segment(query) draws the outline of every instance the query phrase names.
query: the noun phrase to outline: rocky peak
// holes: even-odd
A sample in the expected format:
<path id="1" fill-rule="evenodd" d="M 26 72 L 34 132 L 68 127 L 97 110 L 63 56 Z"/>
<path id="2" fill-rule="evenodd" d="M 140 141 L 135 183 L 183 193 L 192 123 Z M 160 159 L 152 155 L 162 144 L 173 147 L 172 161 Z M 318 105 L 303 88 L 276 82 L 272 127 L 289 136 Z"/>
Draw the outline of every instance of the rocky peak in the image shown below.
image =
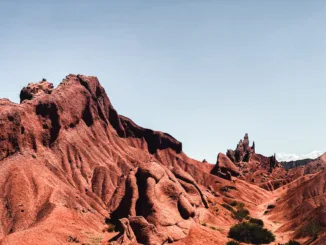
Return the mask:
<path id="1" fill-rule="evenodd" d="M 37 83 L 30 83 L 25 87 L 21 90 L 20 97 L 21 104 L 24 100 L 31 100 L 37 96 L 41 95 L 42 94 L 51 94 L 54 88 L 53 84 L 49 82 L 46 81 L 46 79 L 41 79 L 43 80 Z"/>
<path id="2" fill-rule="evenodd" d="M 5 100 L 0 100 L 0 137 L 1 141 L 0 148 L 0 160 L 19 152 L 32 149 L 36 151 L 39 145 L 47 147 L 52 146 L 57 143 L 57 139 L 67 131 L 82 125 L 91 128 L 101 125 L 106 129 L 111 126 L 116 132 L 119 137 L 124 138 L 144 140 L 149 153 L 153 154 L 160 150 L 171 149 L 178 153 L 182 153 L 182 143 L 177 140 L 169 134 L 140 127 L 131 120 L 118 114 L 111 103 L 104 89 L 100 84 L 97 77 L 69 74 L 56 89 L 52 83 L 47 82 L 45 79 L 37 83 L 30 83 L 22 89 L 20 94 L 21 104 L 17 105 Z M 26 106 L 28 101 L 29 106 Z"/>
<path id="3" fill-rule="evenodd" d="M 245 161 L 243 162 L 248 162 L 252 153 L 255 153 L 255 145 L 253 142 L 253 144 L 250 148 L 249 143 L 250 145 L 249 138 L 249 137 L 247 133 L 246 133 L 243 140 L 241 138 L 235 150 L 234 151 L 230 149 L 227 152 L 227 156 L 235 163 Z"/>

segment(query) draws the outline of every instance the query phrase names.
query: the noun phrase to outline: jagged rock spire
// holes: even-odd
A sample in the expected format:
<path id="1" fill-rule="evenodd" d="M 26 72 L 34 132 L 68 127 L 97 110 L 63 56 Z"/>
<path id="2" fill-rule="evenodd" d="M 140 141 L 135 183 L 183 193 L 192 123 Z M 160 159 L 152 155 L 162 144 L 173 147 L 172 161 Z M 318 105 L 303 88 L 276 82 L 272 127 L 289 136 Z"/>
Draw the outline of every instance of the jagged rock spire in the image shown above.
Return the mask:
<path id="1" fill-rule="evenodd" d="M 254 142 L 252 147 L 249 146 L 249 138 L 248 133 L 246 133 L 243 139 L 244 140 L 240 139 L 239 143 L 238 143 L 236 148 L 234 151 L 229 149 L 226 154 L 234 163 L 238 162 L 247 161 L 245 162 L 249 161 L 251 153 L 254 153 L 255 151 L 255 146 Z"/>

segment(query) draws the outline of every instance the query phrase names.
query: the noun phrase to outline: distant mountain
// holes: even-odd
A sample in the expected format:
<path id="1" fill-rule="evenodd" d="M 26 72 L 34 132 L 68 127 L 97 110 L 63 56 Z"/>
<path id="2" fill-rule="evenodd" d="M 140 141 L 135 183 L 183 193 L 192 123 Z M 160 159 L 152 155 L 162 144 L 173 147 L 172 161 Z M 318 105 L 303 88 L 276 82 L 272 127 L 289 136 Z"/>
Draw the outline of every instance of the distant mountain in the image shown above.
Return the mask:
<path id="1" fill-rule="evenodd" d="M 322 159 L 325 159 L 326 155 L 326 153 L 323 154 L 315 159 L 304 159 L 292 161 L 284 162 L 280 162 L 281 165 L 287 170 L 302 166 L 305 166 L 305 169 L 318 168 L 319 170 L 320 166 L 318 165 L 322 164 L 323 165 L 325 161 Z"/>
<path id="2" fill-rule="evenodd" d="M 280 162 L 280 163 L 284 168 L 288 170 L 289 169 L 295 168 L 300 166 L 304 166 L 313 161 L 315 160 L 313 159 L 303 159 L 299 160 L 284 162 Z"/>

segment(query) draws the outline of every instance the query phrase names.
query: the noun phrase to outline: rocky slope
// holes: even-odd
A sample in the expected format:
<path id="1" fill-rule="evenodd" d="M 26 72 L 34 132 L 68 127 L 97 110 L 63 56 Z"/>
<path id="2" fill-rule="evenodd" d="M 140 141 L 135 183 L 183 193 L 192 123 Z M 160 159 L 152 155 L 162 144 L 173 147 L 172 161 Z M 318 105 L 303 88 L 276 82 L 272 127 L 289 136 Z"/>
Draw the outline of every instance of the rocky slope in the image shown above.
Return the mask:
<path id="1" fill-rule="evenodd" d="M 0 100 L 0 245 L 23 244 L 31 245 L 40 244 L 82 244 L 86 245 L 105 244 L 197 244 L 203 242 L 207 244 L 225 244 L 230 239 L 226 236 L 231 226 L 239 222 L 229 205 L 236 203 L 243 203 L 253 217 L 260 217 L 269 203 L 281 197 L 280 207 L 275 209 L 270 216 L 265 216 L 267 227 L 274 230 L 276 235 L 276 242 L 286 242 L 289 238 L 298 237 L 306 241 L 309 237 L 298 233 L 295 227 L 300 212 L 309 211 L 313 218 L 322 213 L 315 211 L 317 205 L 324 203 L 322 185 L 325 172 L 321 172 L 309 170 L 309 175 L 301 170 L 291 174 L 279 166 L 274 156 L 266 157 L 255 153 L 254 145 L 250 147 L 248 135 L 240 142 L 235 151 L 228 151 L 227 155 L 219 153 L 216 165 L 191 159 L 183 152 L 181 143 L 169 134 L 140 127 L 128 118 L 120 115 L 114 108 L 97 78 L 79 75 L 68 75 L 57 88 L 45 80 L 38 83 L 30 84 L 21 91 L 21 104 L 16 104 L 4 99 Z M 300 196 L 292 199 L 293 188 L 300 188 Z M 287 221 L 281 218 L 282 212 L 290 217 Z M 280 222 L 280 229 L 276 231 L 274 222 Z M 282 236 L 283 232 L 294 231 L 292 235 Z M 309 194 L 305 192 L 306 188 L 312 188 Z M 315 242 L 323 238 L 321 234 Z M 296 203 L 294 208 L 289 202 Z"/>

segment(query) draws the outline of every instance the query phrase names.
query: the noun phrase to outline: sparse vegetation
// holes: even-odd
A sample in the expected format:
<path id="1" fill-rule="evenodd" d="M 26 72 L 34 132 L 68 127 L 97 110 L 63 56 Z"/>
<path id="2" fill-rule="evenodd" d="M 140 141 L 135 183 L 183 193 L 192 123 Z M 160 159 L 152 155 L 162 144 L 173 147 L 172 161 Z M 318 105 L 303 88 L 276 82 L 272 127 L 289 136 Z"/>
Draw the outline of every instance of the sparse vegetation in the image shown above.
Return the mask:
<path id="1" fill-rule="evenodd" d="M 109 232 L 114 232 L 116 227 L 116 226 L 112 221 L 111 219 L 107 218 L 105 220 L 106 226 L 106 230 Z"/>
<path id="2" fill-rule="evenodd" d="M 228 210 L 232 213 L 232 217 L 237 220 L 242 221 L 243 219 L 247 219 L 248 220 L 250 218 L 249 215 L 250 214 L 248 209 L 245 208 L 245 204 L 243 203 L 234 201 L 234 202 L 231 203 L 231 206 L 227 204 L 223 203 L 222 206 L 223 207 Z"/>
<path id="3" fill-rule="evenodd" d="M 218 230 L 216 227 L 208 225 L 209 224 L 204 223 L 200 224 L 205 227 L 207 227 L 211 229 L 216 231 L 217 230 Z"/>
<path id="4" fill-rule="evenodd" d="M 321 232 L 322 228 L 320 224 L 317 220 L 310 220 L 301 230 L 301 235 L 304 236 L 308 236 L 313 237 L 314 240 L 317 239 L 319 233 Z"/>
<path id="5" fill-rule="evenodd" d="M 238 219 L 236 220 L 242 221 L 244 219 L 248 219 L 249 212 L 250 211 L 244 208 L 241 209 L 239 209 L 233 213 L 233 218 Z"/>
<path id="6" fill-rule="evenodd" d="M 230 205 L 234 207 L 237 206 L 238 202 L 237 201 L 233 201 Z"/>
<path id="7" fill-rule="evenodd" d="M 220 188 L 220 191 L 226 193 L 224 192 L 229 192 L 229 190 L 236 190 L 238 189 L 234 186 L 224 186 Z"/>
<path id="8" fill-rule="evenodd" d="M 290 240 L 290 241 L 284 244 L 278 243 L 278 245 L 300 245 L 300 243 L 296 241 L 292 240 Z"/>
<path id="9" fill-rule="evenodd" d="M 268 205 L 267 209 L 274 209 L 275 207 L 275 205 L 273 204 L 269 204 L 271 205 Z"/>
<path id="10" fill-rule="evenodd" d="M 249 219 L 249 214 L 250 214 L 248 209 L 246 209 L 244 203 L 237 203 L 236 208 L 237 210 L 232 212 L 233 216 L 233 218 L 238 220 L 241 221 L 244 219 Z"/>
<path id="11" fill-rule="evenodd" d="M 229 232 L 229 237 L 241 242 L 256 244 L 268 244 L 274 241 L 275 241 L 275 237 L 272 232 L 256 224 L 255 224 L 248 222 L 244 222 L 231 227 L 231 228 Z"/>
<path id="12" fill-rule="evenodd" d="M 237 203 L 236 207 L 239 209 L 241 209 L 245 207 L 245 204 L 241 202 Z"/>
<path id="13" fill-rule="evenodd" d="M 228 241 L 226 245 L 239 245 L 241 244 L 235 241 L 229 241 L 229 243 Z"/>
<path id="14" fill-rule="evenodd" d="M 223 203 L 221 206 L 228 210 L 232 212 L 234 212 L 234 211 L 233 207 L 227 204 Z"/>
<path id="15" fill-rule="evenodd" d="M 228 192 L 230 190 L 225 186 L 223 187 L 221 187 L 220 190 L 222 192 Z"/>
<path id="16" fill-rule="evenodd" d="M 250 223 L 260 225 L 258 226 L 264 227 L 264 223 L 261 219 L 251 218 L 249 220 Z"/>
<path id="17" fill-rule="evenodd" d="M 79 241 L 77 237 L 72 236 L 68 236 L 67 241 L 69 243 L 79 243 Z"/>

